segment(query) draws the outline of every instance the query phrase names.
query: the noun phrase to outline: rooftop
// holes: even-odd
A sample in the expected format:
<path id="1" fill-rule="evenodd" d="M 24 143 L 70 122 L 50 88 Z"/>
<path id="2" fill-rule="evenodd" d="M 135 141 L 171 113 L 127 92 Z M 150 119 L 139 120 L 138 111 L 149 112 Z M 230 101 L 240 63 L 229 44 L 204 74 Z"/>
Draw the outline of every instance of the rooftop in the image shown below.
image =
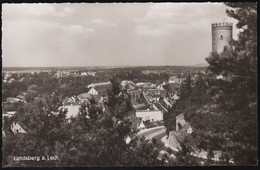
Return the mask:
<path id="1" fill-rule="evenodd" d="M 112 83 L 110 82 L 102 82 L 98 83 L 90 83 L 92 84 L 88 85 L 88 89 L 90 87 L 103 86 L 109 85 Z"/>
<path id="2" fill-rule="evenodd" d="M 69 119 L 73 117 L 76 117 L 78 114 L 79 113 L 79 109 L 80 105 L 73 105 L 69 106 L 62 106 L 63 109 L 67 109 L 68 110 L 66 116 L 67 119 Z"/>

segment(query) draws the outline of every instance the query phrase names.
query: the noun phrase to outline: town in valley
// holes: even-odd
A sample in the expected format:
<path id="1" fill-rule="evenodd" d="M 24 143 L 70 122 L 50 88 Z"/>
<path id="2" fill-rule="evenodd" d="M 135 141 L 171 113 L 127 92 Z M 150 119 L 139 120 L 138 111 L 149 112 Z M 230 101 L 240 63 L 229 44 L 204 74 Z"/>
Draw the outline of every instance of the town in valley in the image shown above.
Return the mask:
<path id="1" fill-rule="evenodd" d="M 136 4 L 81 4 L 46 4 L 42 6 L 38 4 L 26 4 L 14 6 L 7 4 L 3 5 L 3 30 L 2 105 L 2 167 L 44 167 L 151 166 L 252 166 L 258 165 L 257 112 L 257 21 L 257 6 L 255 2 L 228 3 L 205 3 L 197 4 L 193 7 L 187 4 Z M 177 20 L 178 12 L 190 18 L 189 12 L 180 12 L 180 9 L 200 9 L 204 9 L 194 12 L 199 24 L 190 25 L 185 21 Z M 125 22 L 126 13 L 121 9 L 116 9 L 115 15 L 108 12 L 118 6 L 122 6 L 127 11 L 137 11 L 132 20 Z M 235 19 L 230 21 L 218 20 L 217 15 L 212 13 L 212 9 L 218 10 Z M 13 38 L 16 23 L 29 24 L 31 28 L 20 25 L 21 37 Z M 11 14 L 14 9 L 29 9 L 21 14 L 25 20 Z M 31 57 L 38 54 L 57 55 L 57 58 Z M 192 56 L 170 54 L 174 50 L 179 50 Z M 199 37 L 190 33 L 201 25 L 202 30 L 198 31 Z M 185 25 L 182 33 L 178 32 L 177 27 L 180 23 Z M 207 55 L 199 59 L 200 52 L 205 50 Z M 202 19 L 207 15 L 212 16 L 212 20 Z M 183 49 L 177 49 L 178 43 L 182 43 Z M 175 46 L 171 46 L 166 42 L 176 42 Z M 69 21 L 75 25 L 68 26 L 65 21 Z M 107 21 L 112 15 L 114 23 Z M 50 23 L 52 16 L 57 23 Z M 167 17 L 175 17 L 176 21 L 171 20 Z M 198 44 L 208 44 L 204 48 Z M 204 34 L 211 37 L 203 39 Z M 133 23 L 137 26 L 130 30 Z M 37 65 L 46 62 L 42 67 Z M 94 17 L 103 17 L 103 20 Z M 169 38 L 170 33 L 175 35 Z M 191 39 L 188 35 L 194 35 Z"/>

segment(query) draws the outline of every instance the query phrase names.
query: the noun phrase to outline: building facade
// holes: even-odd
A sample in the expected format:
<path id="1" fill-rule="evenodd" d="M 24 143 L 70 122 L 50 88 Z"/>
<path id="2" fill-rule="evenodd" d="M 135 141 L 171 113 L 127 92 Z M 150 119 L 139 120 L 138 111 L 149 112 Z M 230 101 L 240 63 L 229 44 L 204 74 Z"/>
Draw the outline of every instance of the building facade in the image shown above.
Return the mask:
<path id="1" fill-rule="evenodd" d="M 163 119 L 163 113 L 161 111 L 157 110 L 137 110 L 136 113 L 136 117 L 140 118 L 144 121 L 148 120 L 153 121 L 162 121 Z"/>

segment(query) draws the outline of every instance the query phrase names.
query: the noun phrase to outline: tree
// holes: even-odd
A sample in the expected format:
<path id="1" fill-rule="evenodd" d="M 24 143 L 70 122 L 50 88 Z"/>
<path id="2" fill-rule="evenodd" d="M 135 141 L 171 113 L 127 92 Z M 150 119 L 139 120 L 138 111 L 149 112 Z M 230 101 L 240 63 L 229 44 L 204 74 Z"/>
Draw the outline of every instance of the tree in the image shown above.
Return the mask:
<path id="1" fill-rule="evenodd" d="M 255 165 L 257 162 L 257 117 L 257 92 L 256 94 L 257 86 L 257 26 L 257 7 L 256 3 L 227 3 L 225 4 L 233 9 L 226 10 L 228 15 L 238 20 L 237 28 L 243 29 L 238 36 L 238 40 L 232 42 L 233 49 L 227 50 L 220 54 L 213 53 L 206 59 L 209 64 L 208 68 L 211 73 L 210 82 L 212 86 L 211 93 L 216 102 L 220 105 L 219 110 L 224 117 L 231 118 L 229 131 L 230 131 L 232 140 L 235 144 L 231 148 L 232 153 L 231 155 L 234 159 L 236 165 Z M 223 80 L 218 80 L 214 78 L 219 75 L 223 76 Z M 246 155 L 246 157 L 242 157 L 241 155 Z"/>
<path id="2" fill-rule="evenodd" d="M 175 111 L 173 107 L 171 108 L 170 108 L 167 112 L 163 114 L 163 119 L 164 125 L 166 128 L 166 133 L 169 138 L 169 132 L 173 130 L 175 130 L 176 126 L 175 127 L 176 123 L 176 116 L 177 116 Z"/>
<path id="3" fill-rule="evenodd" d="M 192 83 L 190 71 L 188 71 L 188 75 L 187 75 L 185 80 L 184 81 L 181 85 L 179 90 L 180 98 L 180 99 L 184 99 L 188 97 L 189 97 L 189 96 L 191 92 L 191 87 Z"/>
<path id="4" fill-rule="evenodd" d="M 206 86 L 205 75 L 204 77 L 200 71 L 197 76 L 196 75 L 193 85 L 194 83 L 194 87 L 192 89 L 192 94 L 190 95 L 191 97 L 191 102 L 196 104 L 199 105 L 203 104 L 205 102 L 207 95 L 207 91 L 206 93 L 207 88 Z"/>
<path id="5" fill-rule="evenodd" d="M 243 30 L 239 33 L 237 41 L 232 41 L 232 49 L 228 50 L 224 50 L 221 54 L 213 53 L 206 59 L 209 64 L 206 77 L 204 79 L 205 85 L 200 77 L 194 83 L 191 89 L 185 88 L 183 94 L 185 100 L 180 99 L 175 106 L 175 112 L 181 111 L 185 113 L 185 120 L 189 122 L 193 128 L 195 137 L 199 141 L 197 146 L 212 152 L 214 148 L 222 151 L 222 163 L 228 165 L 230 160 L 233 159 L 236 165 L 255 165 L 257 161 L 257 96 L 256 92 L 257 88 L 257 40 L 256 42 L 257 28 L 256 19 L 257 10 L 256 3 L 227 3 L 225 4 L 233 9 L 227 10 L 228 15 L 239 20 L 237 26 Z M 224 78 L 217 78 L 220 74 Z M 211 164 L 213 162 L 209 161 L 207 163 Z"/>
<path id="6" fill-rule="evenodd" d="M 155 141 L 150 142 L 135 136 L 136 131 L 132 127 L 133 120 L 135 119 L 132 106 L 128 94 L 121 90 L 119 81 L 113 78 L 112 83 L 112 88 L 109 92 L 109 101 L 106 103 L 100 103 L 93 99 L 88 102 L 81 105 L 78 116 L 72 119 L 68 122 L 66 119 L 66 110 L 61 109 L 61 100 L 56 93 L 50 94 L 40 95 L 30 102 L 25 104 L 14 117 L 14 120 L 22 122 L 26 125 L 29 130 L 25 135 L 13 135 L 9 136 L 3 140 L 3 158 L 4 166 L 105 166 L 136 165 L 148 166 L 157 165 L 163 165 L 163 163 L 157 159 L 159 152 L 163 147 L 161 144 Z M 14 155 L 30 155 L 53 156 L 57 155 L 59 159 L 56 161 L 10 161 Z M 125 141 L 127 136 L 133 136 L 131 141 L 128 145 Z"/>
<path id="7" fill-rule="evenodd" d="M 57 162 L 53 161 L 19 161 L 17 162 L 7 161 L 9 156 L 45 156 L 49 155 L 54 156 L 55 154 L 55 144 L 58 142 L 64 142 L 66 139 L 65 132 L 63 128 L 66 123 L 66 112 L 59 108 L 61 103 L 61 102 L 57 96 L 53 94 L 54 95 L 46 95 L 40 96 L 36 98 L 31 102 L 27 103 L 21 108 L 17 112 L 12 119 L 17 122 L 23 123 L 26 127 L 26 134 L 8 135 L 3 142 L 5 149 L 4 159 L 7 166 L 55 166 Z"/>
<path id="8" fill-rule="evenodd" d="M 58 155 L 63 155 L 60 159 L 65 160 L 64 166 L 107 166 L 130 165 L 159 165 L 157 158 L 161 146 L 157 143 L 149 143 L 143 139 L 136 137 L 127 145 L 125 141 L 125 138 L 134 134 L 136 132 L 131 128 L 133 117 L 133 110 L 129 102 L 130 100 L 128 95 L 120 90 L 120 82 L 116 79 L 111 79 L 112 87 L 109 91 L 109 100 L 99 110 L 100 106 L 98 102 L 92 101 L 87 105 L 82 104 L 80 111 L 79 117 L 73 120 L 68 126 L 68 136 L 67 142 L 71 149 L 64 153 Z M 59 144 L 59 152 L 64 152 L 66 146 Z M 84 118 L 87 114 L 90 118 Z"/>
<path id="9" fill-rule="evenodd" d="M 34 85 L 29 86 L 26 92 L 25 99 L 28 103 L 29 102 L 33 101 L 36 96 L 37 98 L 38 92 L 38 86 L 34 84 Z"/>

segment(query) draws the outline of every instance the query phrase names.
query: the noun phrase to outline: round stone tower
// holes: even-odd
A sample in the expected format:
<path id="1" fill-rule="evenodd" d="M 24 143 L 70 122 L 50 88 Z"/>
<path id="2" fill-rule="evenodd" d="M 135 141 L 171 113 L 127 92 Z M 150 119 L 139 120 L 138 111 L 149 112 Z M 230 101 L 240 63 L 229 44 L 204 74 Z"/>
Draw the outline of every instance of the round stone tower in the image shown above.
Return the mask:
<path id="1" fill-rule="evenodd" d="M 223 52 L 224 48 L 230 49 L 231 48 L 230 41 L 232 38 L 232 34 L 233 24 L 231 23 L 225 22 L 221 22 L 223 23 L 212 23 L 212 52 L 220 53 Z"/>

